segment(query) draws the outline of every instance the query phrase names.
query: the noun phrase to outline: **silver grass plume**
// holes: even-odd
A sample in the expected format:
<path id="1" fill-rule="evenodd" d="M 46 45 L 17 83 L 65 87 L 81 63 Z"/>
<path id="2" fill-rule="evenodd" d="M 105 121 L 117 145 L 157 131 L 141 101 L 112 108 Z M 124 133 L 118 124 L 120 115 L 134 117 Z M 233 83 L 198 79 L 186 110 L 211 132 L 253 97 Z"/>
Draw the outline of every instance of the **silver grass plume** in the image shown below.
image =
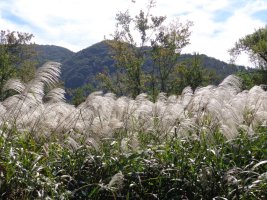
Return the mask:
<path id="1" fill-rule="evenodd" d="M 9 79 L 5 84 L 3 88 L 4 91 L 12 90 L 20 94 L 24 91 L 26 87 L 25 83 L 24 83 L 19 79 Z"/>
<path id="2" fill-rule="evenodd" d="M 65 93 L 66 93 L 64 89 L 60 88 L 55 88 L 51 90 L 46 94 L 45 99 L 46 99 L 50 102 L 65 102 L 66 98 L 65 100 Z"/>
<path id="3" fill-rule="evenodd" d="M 188 105 L 193 95 L 193 91 L 191 87 L 189 86 L 188 86 L 184 88 L 181 94 L 182 95 L 177 98 L 179 99 L 181 104 L 182 104 L 184 108 Z"/>
<path id="4" fill-rule="evenodd" d="M 49 86 L 53 85 L 57 83 L 59 79 L 61 71 L 61 64 L 57 62 L 47 62 L 41 67 L 37 70 L 36 74 L 35 81 L 38 81 L 43 83 Z"/>
<path id="5" fill-rule="evenodd" d="M 81 146 L 78 144 L 79 143 L 75 141 L 72 137 L 68 137 L 65 142 L 66 142 L 69 147 L 71 147 L 72 150 L 76 150 Z"/>
<path id="6" fill-rule="evenodd" d="M 73 124 L 67 119 L 74 113 L 75 109 L 74 106 L 71 105 L 60 101 L 56 102 L 49 102 L 44 104 L 44 110 L 42 114 L 41 113 L 42 121 L 40 122 L 40 126 L 44 127 L 42 128 L 47 128 L 54 131 L 59 132 L 67 132 L 67 130 L 73 128 Z"/>
<path id="7" fill-rule="evenodd" d="M 6 121 L 5 118 L 6 109 L 5 106 L 4 107 L 0 101 L 0 126 Z"/>
<path id="8" fill-rule="evenodd" d="M 200 130 L 207 133 L 212 132 L 215 128 L 219 128 L 223 132 L 227 138 L 234 138 L 238 133 L 238 128 L 244 128 L 253 134 L 253 128 L 259 125 L 266 125 L 267 117 L 267 93 L 261 88 L 257 86 L 248 91 L 240 91 L 241 83 L 240 79 L 234 76 L 227 77 L 218 87 L 214 86 L 208 86 L 196 89 L 195 94 L 190 87 L 186 87 L 180 96 L 172 96 L 168 97 L 161 92 L 155 104 L 148 99 L 146 94 L 141 94 L 134 99 L 123 97 L 116 98 L 114 94 L 110 93 L 104 94 L 100 92 L 91 93 L 84 102 L 79 105 L 78 107 L 65 103 L 64 90 L 59 88 L 53 89 L 46 95 L 44 93 L 44 85 L 54 86 L 58 80 L 60 72 L 60 63 L 49 62 L 38 69 L 36 76 L 33 80 L 26 84 L 15 79 L 8 81 L 5 87 L 6 90 L 13 90 L 18 93 L 0 102 L 0 123 L 11 122 L 16 122 L 17 127 L 24 129 L 33 130 L 40 133 L 48 133 L 47 136 L 53 132 L 62 133 L 75 132 L 68 141 L 73 144 L 78 141 L 80 137 L 84 137 L 86 144 L 91 146 L 97 149 L 100 139 L 106 137 L 113 137 L 115 132 L 119 129 L 125 130 L 130 140 L 125 139 L 123 148 L 138 145 L 138 141 L 133 142 L 137 137 L 136 133 L 141 132 L 150 132 L 158 135 L 159 139 L 172 136 L 183 137 L 189 137 L 188 133 Z"/>
<path id="9" fill-rule="evenodd" d="M 38 108 L 41 108 L 43 103 L 44 89 L 44 85 L 50 85 L 55 84 L 58 80 L 60 73 L 60 64 L 55 62 L 48 62 L 38 69 L 34 79 L 26 84 L 23 83 L 17 79 L 12 79 L 7 82 L 4 88 L 6 90 L 15 90 L 18 94 L 11 96 L 4 100 L 3 104 L 6 108 L 7 112 L 6 113 L 6 119 L 17 124 L 17 126 L 30 126 L 30 124 L 35 124 L 36 118 L 38 118 L 38 112 L 43 112 Z"/>
<path id="10" fill-rule="evenodd" d="M 219 84 L 219 87 L 223 87 L 232 88 L 235 92 L 239 92 L 241 91 L 242 81 L 240 78 L 234 75 L 229 75 L 229 76 L 225 78 L 222 82 L 222 83 Z"/>
<path id="11" fill-rule="evenodd" d="M 113 176 L 108 185 L 108 188 L 112 190 L 113 191 L 118 191 L 122 189 L 124 185 L 124 176 L 121 171 L 117 173 Z"/>
<path id="12" fill-rule="evenodd" d="M 26 86 L 25 91 L 24 89 L 23 93 L 30 93 L 34 94 L 37 100 L 39 100 L 43 98 L 44 96 L 44 86 L 46 85 L 50 87 L 55 85 L 59 81 L 61 64 L 56 62 L 48 62 L 43 65 L 36 71 L 35 78 L 29 82 Z"/>

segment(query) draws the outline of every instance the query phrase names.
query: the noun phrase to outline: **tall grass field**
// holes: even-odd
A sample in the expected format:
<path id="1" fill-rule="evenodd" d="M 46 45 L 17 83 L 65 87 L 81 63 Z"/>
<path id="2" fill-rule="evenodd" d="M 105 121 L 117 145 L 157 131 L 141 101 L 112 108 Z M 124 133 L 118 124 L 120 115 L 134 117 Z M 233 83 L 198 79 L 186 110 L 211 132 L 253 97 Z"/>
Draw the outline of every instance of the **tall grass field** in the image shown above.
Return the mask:
<path id="1" fill-rule="evenodd" d="M 11 95 L 0 103 L 0 199 L 187 199 L 212 199 L 216 200 L 235 199 L 267 199 L 267 93 L 262 86 L 255 86 L 249 90 L 242 91 L 242 81 L 234 75 L 229 76 L 217 86 L 210 85 L 198 88 L 194 91 L 189 87 L 184 88 L 182 94 L 169 96 L 161 93 L 154 103 L 146 94 L 141 94 L 134 99 L 125 96 L 117 97 L 111 93 L 94 92 L 90 94 L 84 102 L 77 106 L 67 103 L 64 96 L 64 89 L 55 87 L 59 81 L 60 71 L 60 64 L 55 62 L 48 62 L 38 69 L 34 79 L 26 84 L 17 79 L 12 79 L 7 82 L 4 88 Z"/>

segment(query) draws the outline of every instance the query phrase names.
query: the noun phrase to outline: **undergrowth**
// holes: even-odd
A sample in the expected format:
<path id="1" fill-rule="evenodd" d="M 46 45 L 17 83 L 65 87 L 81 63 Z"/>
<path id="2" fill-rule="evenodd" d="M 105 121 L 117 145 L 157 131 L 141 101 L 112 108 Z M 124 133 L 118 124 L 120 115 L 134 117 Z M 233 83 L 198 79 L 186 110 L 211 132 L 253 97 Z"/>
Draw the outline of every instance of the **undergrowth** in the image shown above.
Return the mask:
<path id="1" fill-rule="evenodd" d="M 198 139 L 169 138 L 164 141 L 151 140 L 150 136 L 140 132 L 141 143 L 139 148 L 122 148 L 122 137 L 102 139 L 100 148 L 96 150 L 89 146 L 81 145 L 76 148 L 72 148 L 57 138 L 35 138 L 30 132 L 18 133 L 15 129 L 9 130 L 3 127 L 0 133 L 0 199 L 7 199 L 216 199 L 267 199 L 267 127 L 261 127 L 256 130 L 256 134 L 252 136 L 242 129 L 236 138 L 228 140 L 218 131 L 213 133 L 213 138 L 208 140 L 204 135 Z"/>

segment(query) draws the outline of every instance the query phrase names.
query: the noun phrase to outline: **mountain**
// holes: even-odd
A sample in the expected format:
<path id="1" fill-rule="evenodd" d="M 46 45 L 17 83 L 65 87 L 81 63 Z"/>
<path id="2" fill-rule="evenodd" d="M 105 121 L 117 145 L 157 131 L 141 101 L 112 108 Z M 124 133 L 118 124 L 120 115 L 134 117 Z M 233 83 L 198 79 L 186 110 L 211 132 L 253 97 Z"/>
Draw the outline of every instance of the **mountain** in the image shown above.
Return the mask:
<path id="1" fill-rule="evenodd" d="M 78 52 L 73 56 L 62 63 L 63 64 L 62 73 L 62 77 L 65 83 L 65 86 L 69 88 L 75 88 L 80 86 L 86 83 L 91 83 L 96 81 L 95 78 L 98 73 L 108 69 L 112 73 L 115 69 L 114 65 L 114 61 L 112 58 L 112 54 L 108 45 L 104 42 L 100 42 Z"/>
<path id="2" fill-rule="evenodd" d="M 53 45 L 40 45 L 34 44 L 32 47 L 36 54 L 33 59 L 35 60 L 41 65 L 46 62 L 49 61 L 54 61 L 62 63 L 69 58 L 75 55 L 75 53 L 65 48 Z"/>
<path id="3" fill-rule="evenodd" d="M 107 43 L 104 40 L 80 51 L 75 53 L 65 48 L 60 47 L 52 45 L 36 45 L 36 49 L 38 53 L 36 58 L 39 62 L 43 63 L 46 61 L 51 60 L 56 61 L 62 63 L 62 78 L 67 88 L 76 88 L 88 83 L 95 85 L 97 85 L 96 77 L 98 73 L 105 71 L 114 72 L 115 68 L 111 50 Z M 227 76 L 241 70 L 245 70 L 245 66 L 240 66 L 232 65 L 214 58 L 209 57 L 201 53 L 200 58 L 203 67 L 209 69 L 214 70 L 216 74 L 219 78 L 218 82 Z M 183 54 L 179 57 L 178 62 L 182 62 L 194 57 L 190 54 Z M 149 68 L 149 65 L 144 67 Z"/>
<path id="4" fill-rule="evenodd" d="M 234 74 L 239 71 L 243 71 L 247 69 L 243 66 L 239 65 L 229 64 L 225 62 L 212 57 L 210 57 L 204 54 L 200 54 L 199 57 L 200 60 L 203 67 L 208 69 L 211 70 L 215 71 L 216 74 L 218 78 L 216 84 L 221 82 L 223 79 L 229 75 Z M 179 63 L 179 61 L 181 62 L 187 60 L 192 59 L 193 55 L 191 54 L 182 54 L 178 60 Z"/>

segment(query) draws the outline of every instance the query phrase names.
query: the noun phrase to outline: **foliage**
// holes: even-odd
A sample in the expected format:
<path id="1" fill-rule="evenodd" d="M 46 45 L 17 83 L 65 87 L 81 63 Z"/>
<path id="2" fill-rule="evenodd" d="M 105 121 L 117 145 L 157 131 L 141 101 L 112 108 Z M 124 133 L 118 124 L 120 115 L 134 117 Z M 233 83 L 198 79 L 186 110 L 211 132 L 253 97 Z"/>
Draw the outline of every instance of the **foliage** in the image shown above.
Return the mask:
<path id="1" fill-rule="evenodd" d="M 267 71 L 265 70 L 258 70 L 256 69 L 252 71 L 241 71 L 237 73 L 237 77 L 238 75 L 243 81 L 243 89 L 250 90 L 253 86 L 262 84 L 263 83 L 267 83 L 267 78 L 266 80 L 267 75 Z"/>
<path id="2" fill-rule="evenodd" d="M 172 88 L 171 89 L 172 93 L 181 93 L 182 91 L 185 87 L 189 86 L 194 90 L 198 87 L 206 86 L 210 84 L 211 83 L 215 83 L 218 78 L 217 76 L 216 78 L 216 73 L 212 70 L 203 67 L 203 62 L 200 55 L 195 53 L 194 55 L 195 56 L 190 59 L 184 61 L 178 65 L 177 64 L 176 70 L 177 72 L 173 75 L 179 77 L 178 79 L 173 78 Z"/>
<path id="3" fill-rule="evenodd" d="M 10 66 L 9 56 L 5 51 L 4 47 L 1 44 L 0 49 L 0 82 L 0 96 L 1 100 L 3 99 L 4 95 L 3 91 L 3 87 L 7 80 L 15 75 L 15 68 Z"/>
<path id="4" fill-rule="evenodd" d="M 162 92 L 166 92 L 168 94 L 172 93 L 171 89 L 170 82 L 174 82 L 178 79 L 174 77 L 176 76 L 172 76 L 176 68 L 178 59 L 182 50 L 185 46 L 189 44 L 189 39 L 190 33 L 189 29 L 192 24 L 190 21 L 185 24 L 181 24 L 178 20 L 171 23 L 167 26 L 161 26 L 159 32 L 160 33 L 156 33 L 156 38 L 151 41 L 152 50 L 151 51 L 153 63 L 152 70 L 149 74 L 151 75 L 152 95 L 154 100 L 158 94 L 156 91 Z M 157 82 L 159 82 L 159 87 L 157 87 Z"/>
<path id="5" fill-rule="evenodd" d="M 26 82 L 26 83 L 33 79 L 36 72 L 36 63 L 34 61 L 28 60 L 26 61 L 24 61 L 23 65 L 16 69 L 16 78 L 18 78 L 24 82 Z"/>
<path id="6" fill-rule="evenodd" d="M 1 47 L 6 51 L 2 53 L 7 53 L 9 54 L 11 63 L 17 65 L 21 64 L 25 60 L 29 59 L 32 55 L 32 51 L 29 45 L 28 47 L 27 44 L 29 44 L 33 36 L 32 34 L 20 32 L 11 31 L 5 31 L 1 30 Z"/>
<path id="7" fill-rule="evenodd" d="M 266 92 L 259 86 L 255 86 L 248 91 L 241 91 L 241 82 L 239 78 L 233 75 L 228 77 L 217 86 L 198 87 L 194 92 L 190 87 L 186 87 L 180 96 L 166 96 L 160 93 L 156 102 L 150 101 L 145 94 L 138 95 L 136 99 L 125 97 L 116 98 L 114 94 L 103 94 L 99 92 L 92 93 L 78 107 L 65 103 L 64 90 L 60 88 L 52 88 L 59 82 L 60 70 L 60 64 L 55 62 L 48 62 L 38 69 L 33 79 L 27 83 L 14 79 L 9 80 L 5 86 L 5 90 L 11 90 L 16 93 L 0 103 L 1 120 L 0 139 L 0 194 L 3 199 L 165 199 L 175 198 L 180 199 L 218 199 L 222 198 L 235 199 L 265 199 L 267 186 L 266 179 L 267 148 L 266 111 Z"/>
<path id="8" fill-rule="evenodd" d="M 266 147 L 267 131 L 265 127 L 259 127 L 255 136 L 249 136 L 247 131 L 241 130 L 236 138 L 232 140 L 227 140 L 218 132 L 214 132 L 212 142 L 204 136 L 199 141 L 192 138 L 184 139 L 173 138 L 157 144 L 145 143 L 142 149 L 122 150 L 119 144 L 123 141 L 118 138 L 111 140 L 103 140 L 103 145 L 98 152 L 83 144 L 74 149 L 56 139 L 43 138 L 37 141 L 29 132 L 20 133 L 2 128 L 0 136 L 0 197 L 6 199 L 104 199 L 214 199 L 266 199 L 267 179 L 266 174 L 267 166 Z M 148 136 L 144 133 L 143 137 Z"/>
<path id="9" fill-rule="evenodd" d="M 73 88 L 81 87 L 88 83 L 92 85 L 97 90 L 102 90 L 105 92 L 109 91 L 115 93 L 120 93 L 116 91 L 117 87 L 116 79 L 117 79 L 116 75 L 112 50 L 105 40 L 101 42 L 96 44 L 72 55 L 62 62 L 62 78 L 64 81 L 66 88 Z M 198 56 L 204 69 L 215 71 L 215 80 L 208 84 L 218 84 L 227 76 L 241 70 L 245 71 L 246 69 L 241 66 L 231 65 L 213 58 L 200 54 Z M 153 62 L 151 62 L 150 53 L 151 49 L 146 49 L 147 53 L 145 59 L 142 70 L 145 71 L 146 76 L 143 76 L 143 79 L 151 79 L 151 76 L 147 76 L 153 71 Z M 184 63 L 185 67 L 189 63 L 188 60 L 194 60 L 194 55 L 188 54 L 182 54 L 177 58 L 177 63 Z M 148 81 L 144 81 L 145 86 L 144 91 L 147 92 L 152 91 L 151 84 L 146 84 Z M 46 60 L 51 60 L 51 58 L 47 56 Z M 99 78 L 107 78 L 104 80 L 99 80 Z M 61 58 L 58 56 L 57 60 Z"/>
<path id="10" fill-rule="evenodd" d="M 33 36 L 34 35 L 26 33 L 11 31 L 13 32 L 1 30 L 0 41 L 0 99 L 2 100 L 10 94 L 3 92 L 3 87 L 7 80 L 16 76 L 26 81 L 30 80 L 33 76 L 32 75 L 35 69 L 33 65 L 29 60 L 32 56 L 33 52 L 28 44 L 29 44 Z M 18 69 L 19 66 L 19 73 L 16 73 Z"/>
<path id="11" fill-rule="evenodd" d="M 240 53 L 244 52 L 247 53 L 250 57 L 251 61 L 255 63 L 256 66 L 262 69 L 266 70 L 267 66 L 267 50 L 266 52 L 267 46 L 267 26 L 263 28 L 260 28 L 253 33 L 245 36 L 244 38 L 239 39 L 238 43 L 237 41 L 236 43 L 234 48 L 233 48 L 229 51 L 233 58 L 233 61 Z"/>
<path id="12" fill-rule="evenodd" d="M 86 98 L 90 93 L 94 92 L 94 89 L 92 85 L 91 84 L 87 84 L 83 86 L 76 89 L 69 89 L 67 93 L 68 95 L 72 96 L 71 103 L 76 106 L 77 106 L 86 100 Z"/>
<path id="13" fill-rule="evenodd" d="M 253 33 L 245 36 L 244 38 L 241 38 L 229 52 L 230 52 L 233 61 L 236 59 L 239 54 L 243 53 L 243 52 L 248 54 L 250 58 L 250 60 L 254 63 L 257 68 L 257 70 L 253 73 L 247 74 L 249 73 L 242 73 L 242 76 L 246 82 L 247 81 L 250 80 L 248 84 L 248 88 L 254 84 L 267 84 L 266 72 L 267 68 L 267 26 L 263 27 L 265 28 L 260 28 Z"/>
<path id="14" fill-rule="evenodd" d="M 167 92 L 167 81 L 169 81 L 169 77 L 177 61 L 177 58 L 180 53 L 182 48 L 186 46 L 189 42 L 188 38 L 190 34 L 189 28 L 192 24 L 188 22 L 185 26 L 177 21 L 172 23 L 168 26 L 163 26 L 166 17 L 162 16 L 154 16 L 151 14 L 151 10 L 155 5 L 155 1 L 153 0 L 148 1 L 147 11 L 140 10 L 139 14 L 132 18 L 128 11 L 118 13 L 116 16 L 117 23 L 115 33 L 113 36 L 113 40 L 108 42 L 113 50 L 116 69 L 116 73 L 113 84 L 109 76 L 105 76 L 105 74 L 101 74 L 101 80 L 104 81 L 106 87 L 111 86 L 111 91 L 112 91 L 119 95 L 127 94 L 134 98 L 145 90 L 144 89 L 148 84 L 152 85 L 152 89 L 153 99 L 156 96 L 157 82 L 159 82 L 160 88 L 160 92 Z M 148 52 L 148 42 L 151 47 L 150 49 L 153 63 L 151 68 L 152 72 L 145 73 L 143 65 L 144 65 Z M 136 39 L 134 30 L 141 38 Z M 150 82 L 146 83 L 148 79 Z"/>

